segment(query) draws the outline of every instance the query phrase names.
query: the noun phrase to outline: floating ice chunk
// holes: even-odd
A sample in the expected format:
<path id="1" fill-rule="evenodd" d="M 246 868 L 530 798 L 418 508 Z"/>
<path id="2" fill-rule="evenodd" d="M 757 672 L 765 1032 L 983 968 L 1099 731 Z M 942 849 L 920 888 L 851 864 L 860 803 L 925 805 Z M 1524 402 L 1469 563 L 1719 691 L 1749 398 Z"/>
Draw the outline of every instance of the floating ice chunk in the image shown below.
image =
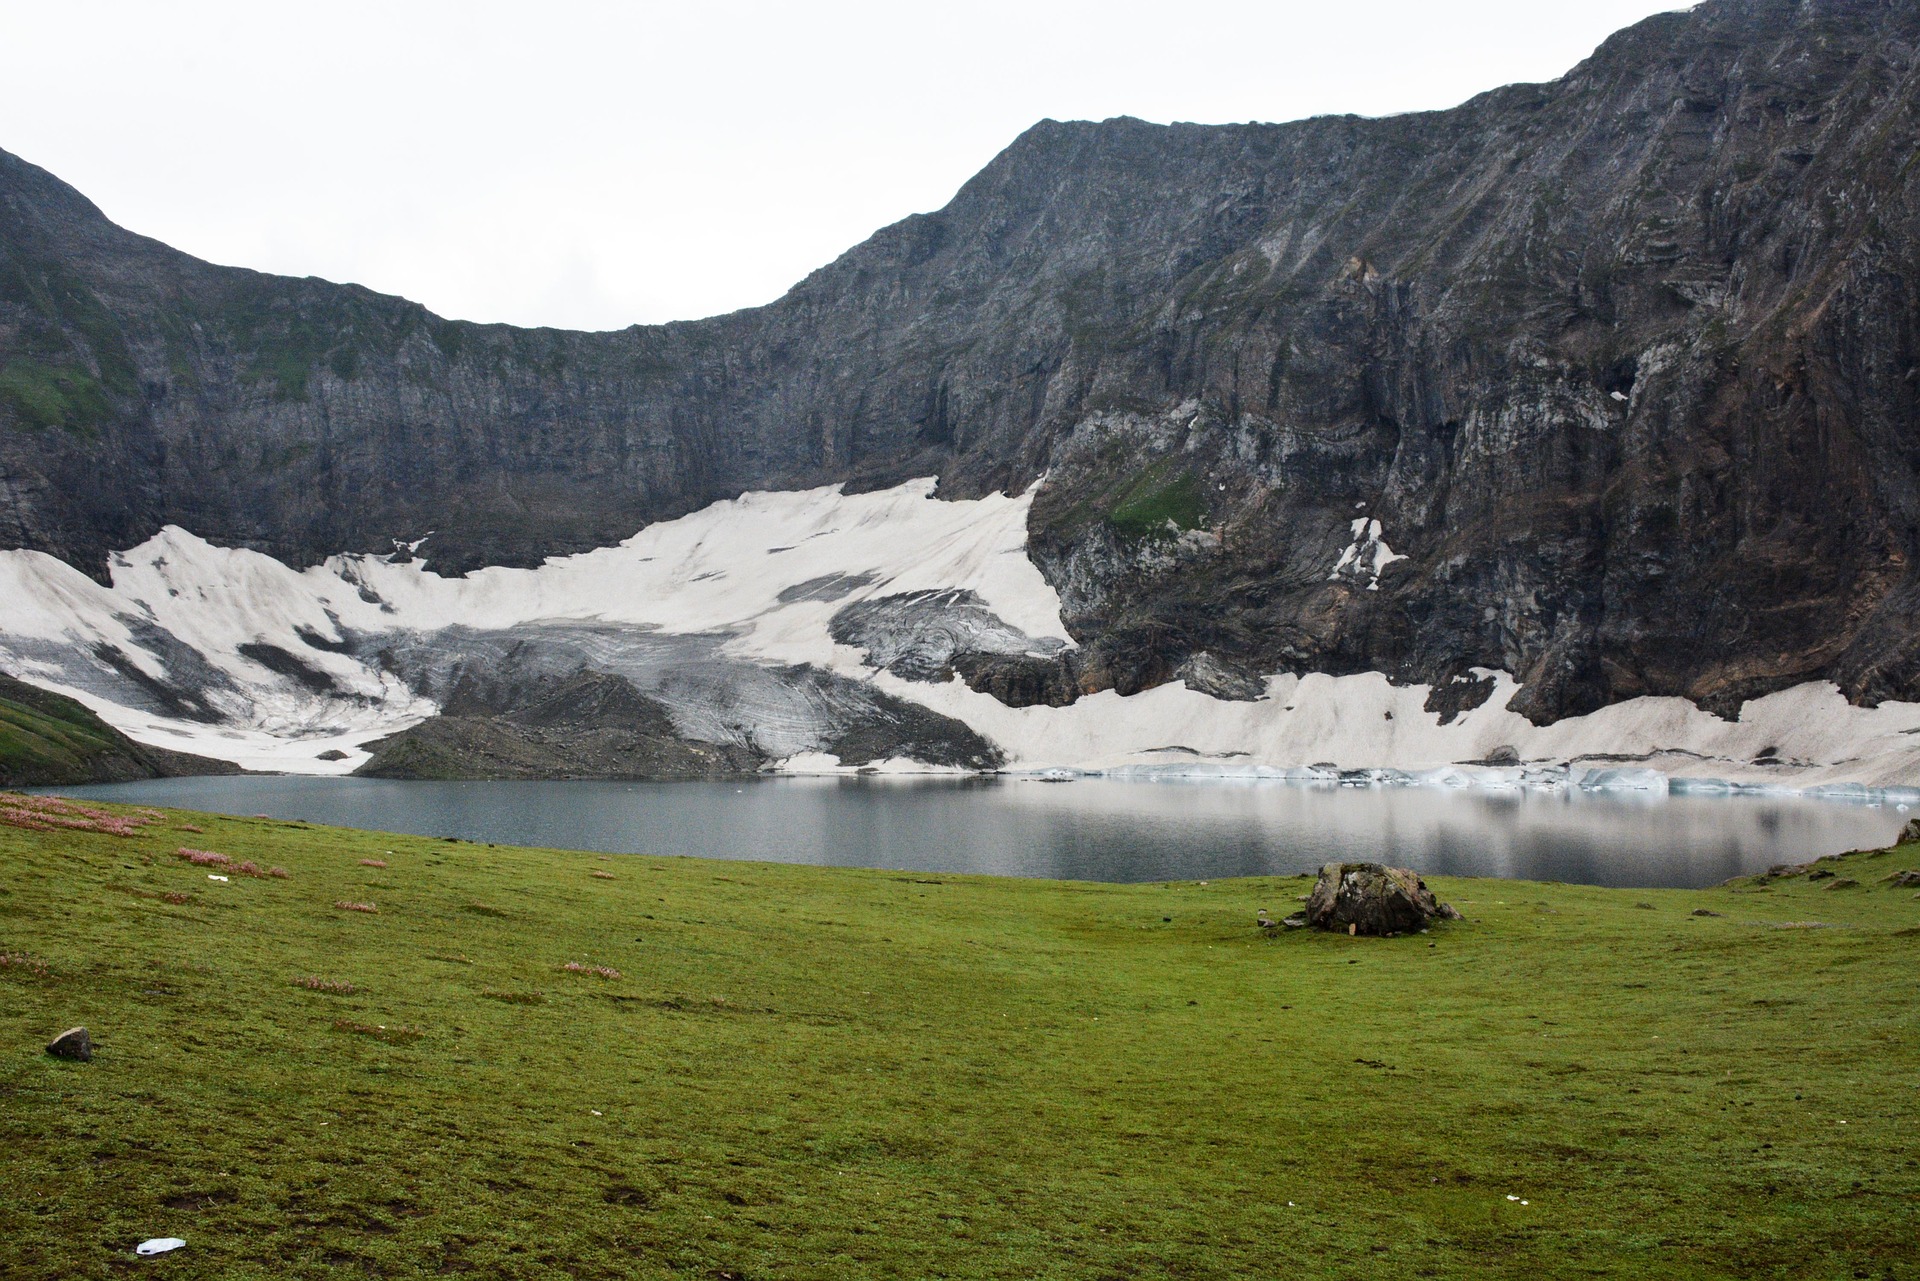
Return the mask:
<path id="1" fill-rule="evenodd" d="M 1606 768 L 1583 772 L 1577 779 L 1577 786 L 1586 791 L 1611 792 L 1645 792 L 1655 794 L 1666 794 L 1669 787 L 1668 777 L 1656 770 L 1643 768 Z"/>
<path id="2" fill-rule="evenodd" d="M 1736 791 L 1736 785 L 1728 780 L 1713 778 L 1692 778 L 1676 777 L 1669 780 L 1668 791 L 1674 795 L 1731 795 Z"/>

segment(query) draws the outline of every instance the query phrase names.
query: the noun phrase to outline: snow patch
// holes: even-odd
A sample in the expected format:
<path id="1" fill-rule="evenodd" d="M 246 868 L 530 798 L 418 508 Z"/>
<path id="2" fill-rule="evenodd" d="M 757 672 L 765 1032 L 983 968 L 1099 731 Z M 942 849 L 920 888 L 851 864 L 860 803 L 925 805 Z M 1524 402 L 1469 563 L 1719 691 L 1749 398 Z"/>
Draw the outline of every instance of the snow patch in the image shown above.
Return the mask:
<path id="1" fill-rule="evenodd" d="M 1329 581 L 1348 579 L 1365 582 L 1366 590 L 1376 591 L 1382 570 L 1395 561 L 1407 559 L 1406 555 L 1394 553 L 1382 536 L 1382 525 L 1378 519 L 1361 517 L 1353 520 L 1350 525 L 1351 541 L 1328 576 Z"/>

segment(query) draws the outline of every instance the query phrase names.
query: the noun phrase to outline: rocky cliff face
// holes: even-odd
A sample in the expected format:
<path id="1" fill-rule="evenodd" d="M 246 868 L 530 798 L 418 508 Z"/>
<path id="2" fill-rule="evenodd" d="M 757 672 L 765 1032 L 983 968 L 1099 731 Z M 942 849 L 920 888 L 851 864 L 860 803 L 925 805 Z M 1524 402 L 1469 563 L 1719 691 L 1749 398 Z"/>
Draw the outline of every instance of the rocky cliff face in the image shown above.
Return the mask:
<path id="1" fill-rule="evenodd" d="M 1030 526 L 1032 556 L 1061 594 L 1078 649 L 1054 658 L 957 654 L 954 668 L 1015 703 L 1145 688 L 1182 674 L 1230 697 L 1252 672 L 1375 670 L 1436 685 L 1437 710 L 1473 703 L 1477 666 L 1520 676 L 1515 708 L 1542 722 L 1641 694 L 1682 694 L 1729 715 L 1748 697 L 1809 679 L 1832 678 L 1856 701 L 1920 697 L 1920 163 L 1920 6 L 1892 0 L 1718 0 L 1623 31 L 1558 83 L 1500 89 L 1445 113 L 1225 127 L 1041 123 L 1016 141 L 942 210 L 888 227 L 767 307 L 708 320 L 595 334 L 461 324 L 359 288 L 212 267 L 114 227 L 71 188 L 0 154 L 0 543 L 43 549 L 102 575 L 108 554 L 170 523 L 297 562 L 429 536 L 419 552 L 448 573 L 583 549 L 740 490 L 938 474 L 955 497 L 1042 483 Z"/>

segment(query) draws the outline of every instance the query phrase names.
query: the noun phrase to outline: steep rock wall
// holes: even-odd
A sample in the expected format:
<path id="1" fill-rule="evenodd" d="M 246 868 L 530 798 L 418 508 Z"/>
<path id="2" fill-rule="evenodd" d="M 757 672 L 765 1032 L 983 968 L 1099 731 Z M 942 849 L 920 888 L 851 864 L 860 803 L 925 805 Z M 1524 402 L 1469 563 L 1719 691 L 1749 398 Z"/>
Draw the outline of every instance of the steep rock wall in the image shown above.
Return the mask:
<path id="1" fill-rule="evenodd" d="M 1498 90 L 1444 113 L 1236 126 L 1040 123 L 939 210 L 886 228 L 767 307 L 700 321 L 593 334 L 462 324 L 359 288 L 213 267 L 112 226 L 82 197 L 35 167 L 0 154 L 0 543 L 49 551 L 91 571 L 168 522 L 298 563 L 429 536 L 420 553 L 448 573 L 586 549 L 741 490 L 849 481 L 856 488 L 937 472 L 955 497 L 1046 482 L 1032 511 L 1032 555 L 1062 595 L 1079 653 L 1070 674 L 980 675 L 987 687 L 1134 691 L 1201 663 L 1232 686 L 1254 672 L 1373 670 L 1448 686 L 1477 665 L 1521 678 L 1515 709 L 1542 723 L 1641 694 L 1681 694 L 1725 715 L 1763 692 L 1827 677 L 1858 701 L 1920 697 L 1913 560 L 1920 547 L 1920 165 L 1919 7 L 1881 0 L 1716 0 L 1621 32 L 1560 82 Z"/>

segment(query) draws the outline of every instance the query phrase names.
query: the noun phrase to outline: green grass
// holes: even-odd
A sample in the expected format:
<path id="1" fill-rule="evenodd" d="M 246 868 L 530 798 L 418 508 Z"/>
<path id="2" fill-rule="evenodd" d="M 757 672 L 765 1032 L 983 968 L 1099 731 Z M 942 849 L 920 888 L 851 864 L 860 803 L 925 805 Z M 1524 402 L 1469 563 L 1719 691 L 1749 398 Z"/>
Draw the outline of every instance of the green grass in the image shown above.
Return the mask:
<path id="1" fill-rule="evenodd" d="M 32 429 L 59 428 L 79 432 L 89 431 L 109 418 L 113 410 L 99 382 L 83 369 L 69 365 L 51 365 L 20 356 L 0 368 L 0 402 L 18 421 Z"/>
<path id="2" fill-rule="evenodd" d="M 1920 847 L 1843 860 L 1856 889 L 1796 880 L 1698 892 L 1628 892 L 1516 882 L 1435 881 L 1471 920 L 1392 941 L 1256 931 L 1256 908 L 1283 913 L 1308 886 L 1300 879 L 1110 886 L 549 852 L 178 814 L 135 838 L 0 829 L 0 949 L 46 965 L 0 964 L 0 1247 L 10 1277 L 118 1276 L 143 1237 L 179 1234 L 188 1248 L 139 1267 L 174 1277 L 1255 1277 L 1914 1277 L 1920 1234 L 1919 901 L 1883 878 L 1920 863 Z M 287 867 L 291 878 L 214 881 L 172 853 L 181 844 Z M 40 1047 L 76 1022 L 97 1038 L 91 1065 L 52 1060 Z"/>
<path id="3" fill-rule="evenodd" d="M 19 685 L 0 676 L 0 780 L 87 780 L 91 762 L 103 754 L 119 751 L 124 741 L 85 707 L 70 700 L 44 695 L 31 704 L 5 696 Z"/>
<path id="4" fill-rule="evenodd" d="M 1183 470 L 1171 475 L 1173 462 L 1166 460 L 1149 468 L 1123 491 L 1109 512 L 1108 519 L 1117 531 L 1128 537 L 1165 537 L 1175 533 L 1200 527 L 1205 522 L 1205 506 L 1198 481 L 1192 472 Z"/>

